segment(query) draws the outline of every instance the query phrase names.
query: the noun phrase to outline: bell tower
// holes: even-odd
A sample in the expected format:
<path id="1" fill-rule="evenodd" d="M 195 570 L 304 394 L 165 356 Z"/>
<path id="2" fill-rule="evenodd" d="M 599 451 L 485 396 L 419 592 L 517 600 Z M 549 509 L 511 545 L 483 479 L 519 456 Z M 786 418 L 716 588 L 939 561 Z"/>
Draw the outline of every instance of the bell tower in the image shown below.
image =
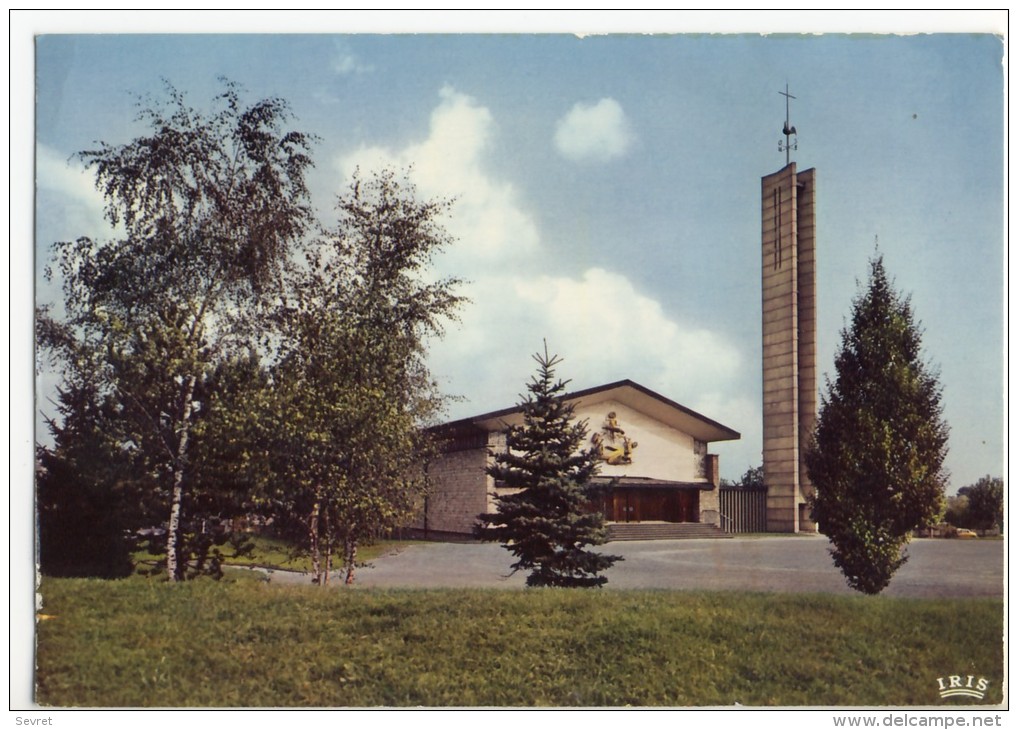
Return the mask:
<path id="1" fill-rule="evenodd" d="M 816 532 L 816 526 L 810 521 L 807 500 L 812 490 L 805 467 L 804 454 L 816 420 L 817 400 L 816 356 L 816 242 L 815 196 L 816 176 L 814 168 L 797 173 L 796 164 L 790 160 L 790 151 L 797 149 L 796 130 L 790 125 L 788 117 L 790 95 L 786 88 L 786 118 L 779 150 L 786 152 L 786 167 L 762 179 L 762 268 L 763 459 L 764 479 L 767 489 L 767 530 L 771 532 Z"/>

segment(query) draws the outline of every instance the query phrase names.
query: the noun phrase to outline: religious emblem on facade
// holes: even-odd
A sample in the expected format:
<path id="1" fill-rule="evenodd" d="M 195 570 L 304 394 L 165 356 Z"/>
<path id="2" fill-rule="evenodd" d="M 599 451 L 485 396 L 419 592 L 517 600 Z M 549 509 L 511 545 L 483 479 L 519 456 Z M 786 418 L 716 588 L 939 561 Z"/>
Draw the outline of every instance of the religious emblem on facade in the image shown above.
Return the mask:
<path id="1" fill-rule="evenodd" d="M 612 411 L 607 414 L 604 424 L 599 432 L 595 432 L 591 437 L 591 441 L 598 459 L 610 465 L 627 465 L 632 463 L 632 455 L 638 444 L 625 435 L 625 431 L 618 425 L 616 413 Z"/>

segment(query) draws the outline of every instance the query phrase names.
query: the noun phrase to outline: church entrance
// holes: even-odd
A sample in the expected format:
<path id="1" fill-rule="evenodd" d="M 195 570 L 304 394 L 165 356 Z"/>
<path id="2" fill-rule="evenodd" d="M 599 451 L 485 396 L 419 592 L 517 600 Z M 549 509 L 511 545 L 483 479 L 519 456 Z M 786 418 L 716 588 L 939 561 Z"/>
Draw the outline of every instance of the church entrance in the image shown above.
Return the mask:
<path id="1" fill-rule="evenodd" d="M 658 488 L 647 487 L 645 488 L 615 488 L 607 498 L 604 512 L 607 521 L 628 523 L 637 522 L 699 522 L 699 489 Z"/>

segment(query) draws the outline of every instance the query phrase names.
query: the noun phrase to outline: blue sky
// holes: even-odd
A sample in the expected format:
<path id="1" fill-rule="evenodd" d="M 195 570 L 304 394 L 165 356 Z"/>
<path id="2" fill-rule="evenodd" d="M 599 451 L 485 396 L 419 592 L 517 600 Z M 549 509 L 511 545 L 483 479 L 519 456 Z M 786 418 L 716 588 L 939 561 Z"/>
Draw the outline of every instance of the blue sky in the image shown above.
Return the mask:
<path id="1" fill-rule="evenodd" d="M 41 304 L 55 295 L 39 277 L 53 240 L 103 233 L 98 196 L 68 158 L 98 140 L 122 143 L 141 131 L 132 123 L 135 95 L 158 92 L 164 77 L 200 106 L 212 99 L 221 74 L 245 86 L 250 100 L 276 94 L 290 100 L 300 128 L 319 135 L 312 193 L 325 219 L 355 166 L 410 165 L 421 195 L 458 199 L 447 227 L 459 241 L 436 262 L 436 272 L 463 277 L 471 302 L 432 349 L 432 368 L 447 394 L 463 397 L 447 414 L 453 419 L 514 404 L 544 340 L 564 359 L 559 373 L 577 390 L 628 377 L 739 431 L 742 441 L 716 445 L 723 476 L 733 478 L 760 462 L 760 178 L 785 165 L 778 143 L 785 114 L 784 85 L 795 95 L 790 118 L 799 131 L 796 164 L 817 169 L 820 373 L 831 373 L 840 331 L 876 246 L 924 327 L 927 359 L 940 373 L 951 436 L 948 462 L 954 489 L 1004 469 L 1004 159 L 1002 39 L 986 34 L 880 35 L 626 34 L 580 37 L 563 34 L 424 34 L 412 35 L 42 35 L 36 43 L 36 295 Z M 51 381 L 44 373 L 38 381 L 41 408 Z"/>

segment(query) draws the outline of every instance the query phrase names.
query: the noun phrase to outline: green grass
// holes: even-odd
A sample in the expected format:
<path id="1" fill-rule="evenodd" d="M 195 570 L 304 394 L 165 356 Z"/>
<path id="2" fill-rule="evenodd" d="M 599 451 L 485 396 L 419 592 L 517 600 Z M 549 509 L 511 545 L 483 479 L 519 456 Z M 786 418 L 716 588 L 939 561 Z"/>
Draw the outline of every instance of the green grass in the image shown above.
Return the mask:
<path id="1" fill-rule="evenodd" d="M 994 684 L 985 702 L 1001 703 L 1003 609 L 1001 600 L 915 600 L 857 597 L 649 591 L 489 590 L 359 590 L 269 585 L 255 580 L 200 581 L 175 585 L 135 577 L 127 580 L 43 579 L 44 619 L 38 623 L 37 700 L 42 705 L 131 707 L 232 706 L 617 706 L 940 705 L 936 677 L 965 673 L 988 677 Z"/>
<path id="2" fill-rule="evenodd" d="M 244 556 L 227 558 L 226 564 L 232 566 L 257 567 L 302 572 L 309 572 L 311 568 L 311 559 L 305 555 L 296 555 L 290 544 L 282 540 L 267 536 L 254 534 L 249 537 L 255 546 L 252 553 Z M 369 562 L 383 555 L 398 551 L 403 543 L 391 540 L 383 540 L 370 545 L 358 547 L 357 561 Z M 134 555 L 135 562 L 145 568 L 153 562 L 153 558 L 145 551 L 140 551 Z M 341 556 L 334 556 L 333 567 L 337 572 L 340 568 L 338 560 Z"/>
<path id="3" fill-rule="evenodd" d="M 311 559 L 306 555 L 294 556 L 291 546 L 284 541 L 266 536 L 253 535 L 251 538 L 255 545 L 253 553 L 249 556 L 232 558 L 227 561 L 229 565 L 265 567 L 274 569 L 307 572 L 311 570 Z M 368 562 L 386 554 L 399 550 L 402 543 L 395 541 L 380 541 L 370 545 L 358 547 L 357 560 Z M 334 570 L 340 570 L 338 562 L 341 556 L 334 556 Z"/>

